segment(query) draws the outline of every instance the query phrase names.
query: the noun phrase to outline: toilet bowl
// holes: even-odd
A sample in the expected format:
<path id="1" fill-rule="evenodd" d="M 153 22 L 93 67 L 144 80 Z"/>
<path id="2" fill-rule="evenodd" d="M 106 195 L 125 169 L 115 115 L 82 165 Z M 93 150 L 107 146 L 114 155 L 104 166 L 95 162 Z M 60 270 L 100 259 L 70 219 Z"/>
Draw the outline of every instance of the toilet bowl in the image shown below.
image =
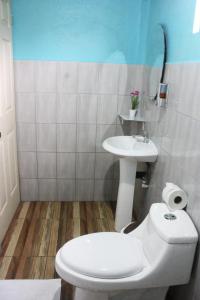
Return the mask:
<path id="1" fill-rule="evenodd" d="M 66 243 L 57 253 L 55 265 L 57 272 L 64 281 L 68 282 L 76 287 L 74 295 L 74 300 L 106 300 L 110 299 L 117 300 L 130 300 L 164 299 L 169 286 L 176 285 L 185 284 L 189 282 L 198 236 L 197 232 L 190 218 L 184 210 L 177 210 L 171 213 L 165 203 L 156 203 L 151 206 L 149 213 L 143 222 L 134 230 L 128 234 L 112 232 L 104 232 L 85 235 L 74 239 Z"/>

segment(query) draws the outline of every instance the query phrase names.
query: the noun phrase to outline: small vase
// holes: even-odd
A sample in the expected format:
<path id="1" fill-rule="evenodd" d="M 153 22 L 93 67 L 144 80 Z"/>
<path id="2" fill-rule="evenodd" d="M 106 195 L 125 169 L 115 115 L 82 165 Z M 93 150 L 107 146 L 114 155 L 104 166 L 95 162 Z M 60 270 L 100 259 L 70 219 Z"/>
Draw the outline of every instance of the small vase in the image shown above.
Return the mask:
<path id="1" fill-rule="evenodd" d="M 136 111 L 138 110 L 134 109 L 135 110 L 131 109 L 129 111 L 129 115 L 130 119 L 134 119 L 136 114 Z"/>

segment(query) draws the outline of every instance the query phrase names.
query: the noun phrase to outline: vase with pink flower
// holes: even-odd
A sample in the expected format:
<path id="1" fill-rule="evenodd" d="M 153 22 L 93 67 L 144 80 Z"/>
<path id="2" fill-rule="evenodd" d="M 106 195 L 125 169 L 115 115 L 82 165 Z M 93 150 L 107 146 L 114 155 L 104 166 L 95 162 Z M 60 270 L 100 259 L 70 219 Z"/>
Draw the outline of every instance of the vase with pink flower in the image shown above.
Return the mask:
<path id="1" fill-rule="evenodd" d="M 130 93 L 131 99 L 131 109 L 129 111 L 129 115 L 130 119 L 134 119 L 136 115 L 139 102 L 139 91 L 134 91 Z"/>

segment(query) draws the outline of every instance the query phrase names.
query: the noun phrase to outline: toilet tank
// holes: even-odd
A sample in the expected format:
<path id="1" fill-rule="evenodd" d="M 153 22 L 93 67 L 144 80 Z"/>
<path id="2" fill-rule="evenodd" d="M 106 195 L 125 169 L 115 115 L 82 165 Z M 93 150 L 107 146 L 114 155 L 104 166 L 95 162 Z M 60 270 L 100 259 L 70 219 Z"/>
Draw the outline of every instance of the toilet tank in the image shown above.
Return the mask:
<path id="1" fill-rule="evenodd" d="M 165 203 L 156 203 L 151 206 L 149 214 L 149 221 L 151 224 L 153 232 L 155 230 L 158 235 L 168 244 L 192 244 L 197 242 L 198 238 L 198 234 L 196 229 L 192 221 L 187 213 L 183 210 L 170 211 Z"/>
<path id="2" fill-rule="evenodd" d="M 148 261 L 159 273 L 164 274 L 163 279 L 165 284 L 169 277 L 169 283 L 171 278 L 174 284 L 183 284 L 189 281 L 192 266 L 197 242 L 198 240 L 198 234 L 194 225 L 187 213 L 183 210 L 178 210 L 171 212 L 165 203 L 154 203 L 151 207 L 148 215 L 143 223 L 144 223 L 141 227 L 140 237 L 142 241 L 145 255 Z"/>

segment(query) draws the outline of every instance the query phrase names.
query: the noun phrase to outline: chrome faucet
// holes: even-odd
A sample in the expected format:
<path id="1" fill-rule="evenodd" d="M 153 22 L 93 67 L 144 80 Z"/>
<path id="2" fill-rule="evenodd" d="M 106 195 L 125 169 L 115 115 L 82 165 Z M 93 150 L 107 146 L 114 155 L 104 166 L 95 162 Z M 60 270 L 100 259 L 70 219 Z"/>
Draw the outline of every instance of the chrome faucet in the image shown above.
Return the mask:
<path id="1" fill-rule="evenodd" d="M 146 127 L 145 124 L 145 122 L 142 123 L 142 128 L 144 140 L 144 143 L 149 143 L 149 135 L 145 127 Z"/>
<path id="2" fill-rule="evenodd" d="M 132 137 L 136 139 L 138 142 L 149 143 L 150 139 L 149 140 L 149 135 L 145 127 L 145 123 L 143 121 L 142 124 L 142 135 L 132 135 Z"/>

